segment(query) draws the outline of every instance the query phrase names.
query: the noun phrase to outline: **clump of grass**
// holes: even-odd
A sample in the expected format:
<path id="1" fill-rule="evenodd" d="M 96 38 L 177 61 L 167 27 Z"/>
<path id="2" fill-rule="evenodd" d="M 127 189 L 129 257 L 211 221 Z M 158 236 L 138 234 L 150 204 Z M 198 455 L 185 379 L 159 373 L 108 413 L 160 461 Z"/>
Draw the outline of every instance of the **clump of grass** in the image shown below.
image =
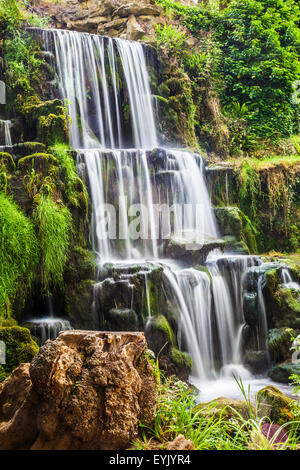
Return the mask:
<path id="1" fill-rule="evenodd" d="M 141 450 L 150 449 L 165 449 L 167 444 L 181 434 L 187 439 L 192 441 L 196 450 L 277 450 L 296 449 L 299 445 L 299 428 L 300 422 L 296 420 L 279 426 L 270 422 L 269 418 L 259 416 L 259 402 L 254 406 L 250 399 L 250 386 L 246 394 L 242 381 L 235 379 L 241 391 L 246 403 L 247 417 L 228 404 L 224 404 L 223 409 L 218 401 L 213 401 L 202 406 L 197 406 L 197 394 L 193 388 L 174 377 L 163 378 L 156 362 L 155 373 L 158 386 L 158 395 L 157 410 L 153 425 L 149 427 L 140 424 L 140 439 L 133 443 L 133 447 Z"/>
<path id="2" fill-rule="evenodd" d="M 10 313 L 10 305 L 18 294 L 20 299 L 22 299 L 26 291 L 31 285 L 34 279 L 39 255 L 38 242 L 31 219 L 27 218 L 14 201 L 3 193 L 0 193 L 0 318 L 8 317 Z"/>
<path id="3" fill-rule="evenodd" d="M 70 153 L 70 148 L 65 144 L 58 143 L 50 149 L 57 159 L 61 177 L 65 184 L 65 191 L 66 197 L 69 203 L 74 207 L 80 207 L 80 201 L 84 201 L 86 217 L 88 212 L 88 193 L 86 188 L 82 181 L 79 177 L 77 173 L 75 162 Z M 80 193 L 81 197 L 78 197 Z"/>
<path id="4" fill-rule="evenodd" d="M 42 280 L 45 288 L 48 292 L 51 286 L 57 287 L 63 284 L 63 274 L 66 263 L 71 242 L 72 226 L 72 217 L 70 212 L 67 207 L 57 205 L 50 197 L 41 196 L 34 215 L 38 226 L 38 236 L 40 245 L 42 260 Z"/>

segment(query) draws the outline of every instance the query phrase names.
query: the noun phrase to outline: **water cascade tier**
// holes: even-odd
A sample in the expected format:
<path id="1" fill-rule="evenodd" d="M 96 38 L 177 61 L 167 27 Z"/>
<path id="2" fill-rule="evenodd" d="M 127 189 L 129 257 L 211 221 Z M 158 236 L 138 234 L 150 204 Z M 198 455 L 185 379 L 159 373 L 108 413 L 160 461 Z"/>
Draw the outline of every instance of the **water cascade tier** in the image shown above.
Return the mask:
<path id="1" fill-rule="evenodd" d="M 11 147 L 12 145 L 11 131 L 10 131 L 12 124 L 10 120 L 0 120 L 0 147 L 1 149 L 5 149 L 5 147 Z"/>
<path id="2" fill-rule="evenodd" d="M 181 349 L 189 353 L 193 360 L 192 376 L 197 380 L 213 380 L 242 366 L 242 347 L 245 322 L 243 303 L 245 281 L 249 270 L 258 268 L 261 262 L 257 257 L 228 254 L 223 254 L 224 242 L 220 237 L 205 182 L 205 160 L 198 155 L 178 149 L 164 148 L 157 133 L 145 48 L 141 43 L 61 30 L 44 30 L 43 35 L 47 50 L 54 55 L 60 96 L 67 103 L 71 120 L 71 144 L 78 152 L 77 168 L 88 186 L 92 203 L 92 215 L 90 229 L 90 241 L 99 261 L 98 281 L 94 289 L 93 320 L 95 328 L 104 328 L 108 317 L 120 327 L 122 319 L 130 319 L 132 329 L 145 328 L 155 313 L 151 297 L 153 289 L 157 288 L 166 308 L 178 313 L 177 340 Z M 265 347 L 266 336 L 261 285 L 259 279 L 256 285 L 262 319 L 258 348 Z M 283 282 L 291 282 L 285 277 Z"/>

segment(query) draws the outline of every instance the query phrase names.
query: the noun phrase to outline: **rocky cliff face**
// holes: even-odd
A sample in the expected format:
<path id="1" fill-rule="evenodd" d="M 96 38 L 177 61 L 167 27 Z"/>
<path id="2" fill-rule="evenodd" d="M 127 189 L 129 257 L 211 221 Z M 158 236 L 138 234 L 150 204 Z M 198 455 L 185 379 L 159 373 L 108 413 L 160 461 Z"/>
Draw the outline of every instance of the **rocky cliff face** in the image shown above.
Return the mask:
<path id="1" fill-rule="evenodd" d="M 89 0 L 85 1 L 67 0 L 63 2 L 42 5 L 38 2 L 33 2 L 33 8 L 39 12 L 51 18 L 54 27 L 70 29 L 83 32 L 94 33 L 116 37 L 126 38 L 132 40 L 137 40 L 148 34 L 152 29 L 162 11 L 161 7 L 153 4 L 154 2 L 150 0 L 145 0 L 133 2 L 128 2 L 128 0 Z"/>
<path id="2" fill-rule="evenodd" d="M 143 333 L 113 333 L 80 331 L 62 332 L 56 341 L 48 341 L 42 348 L 31 364 L 23 364 L 16 369 L 11 376 L 0 385 L 0 449 L 80 449 L 118 449 L 126 447 L 137 436 L 138 422 L 150 425 L 154 417 L 156 398 L 156 384 L 152 368 L 146 355 L 146 343 Z"/>

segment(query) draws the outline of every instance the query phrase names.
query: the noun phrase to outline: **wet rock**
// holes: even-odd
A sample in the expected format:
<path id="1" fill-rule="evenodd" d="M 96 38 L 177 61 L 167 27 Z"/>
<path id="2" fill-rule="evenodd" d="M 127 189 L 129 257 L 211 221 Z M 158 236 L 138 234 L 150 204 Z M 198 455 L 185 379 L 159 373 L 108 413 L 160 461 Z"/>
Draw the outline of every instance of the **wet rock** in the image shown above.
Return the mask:
<path id="1" fill-rule="evenodd" d="M 292 341 L 291 333 L 296 337 L 296 333 L 292 330 L 287 331 L 286 327 L 280 329 L 277 328 L 269 330 L 268 335 L 268 345 L 271 357 L 272 360 L 277 363 L 283 362 L 291 358 L 291 348 L 293 340 Z"/>
<path id="2" fill-rule="evenodd" d="M 166 445 L 166 450 L 194 450 L 194 445 L 192 441 L 191 440 L 187 440 L 184 436 L 180 434 L 172 441 L 168 443 L 167 447 Z"/>
<path id="3" fill-rule="evenodd" d="M 287 362 L 289 363 L 285 363 L 274 366 L 273 368 L 268 371 L 268 374 L 271 379 L 277 382 L 286 383 L 291 383 L 292 381 L 290 378 L 291 375 L 300 375 L 300 362 Z"/>
<path id="4" fill-rule="evenodd" d="M 292 399 L 287 397 L 279 390 L 273 386 L 268 386 L 258 391 L 256 395 L 256 403 L 258 408 L 258 412 L 261 417 L 269 417 L 272 422 L 281 425 L 288 422 L 293 420 L 295 417 L 291 410 Z"/>
<path id="5" fill-rule="evenodd" d="M 138 317 L 135 311 L 131 309 L 120 309 L 114 308 L 116 309 L 111 309 L 108 313 L 107 319 L 112 330 L 121 331 L 137 331 L 138 327 Z"/>
<path id="6" fill-rule="evenodd" d="M 192 359 L 187 353 L 180 351 L 177 347 L 175 335 L 168 321 L 164 315 L 161 315 L 149 318 L 146 324 L 145 331 L 148 346 L 153 351 L 159 362 L 160 369 L 163 370 L 165 375 L 168 376 L 176 375 L 181 380 L 188 381 L 192 366 Z"/>
<path id="7" fill-rule="evenodd" d="M 231 207 L 218 207 L 214 209 L 220 232 L 222 236 L 234 236 L 237 242 L 241 242 L 246 246 L 246 250 L 250 251 L 251 253 L 255 253 L 257 249 L 256 242 L 256 238 L 257 232 L 254 227 L 249 218 L 237 207 Z"/>
<path id="8" fill-rule="evenodd" d="M 224 248 L 224 241 L 220 239 L 208 239 L 202 240 L 200 235 L 198 242 L 197 234 L 187 237 L 180 238 L 175 236 L 171 237 L 168 241 L 166 249 L 166 256 L 172 258 L 183 261 L 189 263 L 193 265 L 200 265 L 204 264 L 209 253 L 211 251 L 217 248 L 222 249 Z"/>
<path id="9" fill-rule="evenodd" d="M 255 374 L 259 374 L 260 373 L 265 372 L 268 366 L 268 355 L 266 351 L 261 351 L 249 350 L 251 351 L 246 351 L 244 354 L 243 361 L 244 365 L 249 369 L 251 373 Z"/>
<path id="10" fill-rule="evenodd" d="M 0 387 L 0 403 L 2 407 L 11 402 L 11 395 L 8 391 L 12 388 L 12 382 L 24 383 L 24 387 L 14 389 L 14 403 L 22 403 L 20 407 L 16 407 L 9 413 L 10 421 L 0 421 L 0 449 L 36 449 L 53 450 L 64 449 L 75 450 L 98 449 L 120 449 L 125 447 L 137 436 L 139 420 L 149 426 L 154 418 L 157 391 L 152 368 L 147 358 L 145 336 L 141 333 L 114 333 L 76 330 L 76 331 L 62 332 L 56 340 L 46 342 L 30 366 L 22 366 Z"/>

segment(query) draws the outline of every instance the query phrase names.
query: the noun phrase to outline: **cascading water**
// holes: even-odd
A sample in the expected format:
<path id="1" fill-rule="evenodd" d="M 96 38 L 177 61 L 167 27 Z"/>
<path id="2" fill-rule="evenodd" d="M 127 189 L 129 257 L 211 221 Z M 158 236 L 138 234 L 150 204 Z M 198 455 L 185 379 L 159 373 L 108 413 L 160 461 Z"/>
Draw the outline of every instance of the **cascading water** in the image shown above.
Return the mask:
<path id="1" fill-rule="evenodd" d="M 152 148 L 156 146 L 157 142 L 150 88 L 150 83 L 142 45 L 139 43 L 62 30 L 50 30 L 44 32 L 45 43 L 49 49 L 53 41 L 57 66 L 59 86 L 62 97 L 66 100 L 72 122 L 71 131 L 71 143 L 74 148 L 82 148 L 86 149 L 102 147 L 108 149 L 132 147 L 139 148 Z M 124 127 L 124 102 L 122 109 L 121 94 L 126 94 L 127 102 L 130 112 L 130 129 Z M 122 85 L 126 86 L 125 90 L 120 89 Z M 129 133 L 132 139 L 127 139 Z"/>
<path id="2" fill-rule="evenodd" d="M 197 155 L 178 150 L 164 149 L 151 150 L 158 146 L 148 72 L 142 44 L 81 33 L 57 30 L 43 32 L 47 48 L 55 53 L 59 88 L 61 96 L 67 103 L 71 120 L 71 145 L 78 149 L 78 166 L 81 170 L 86 169 L 93 207 L 91 230 L 91 240 L 94 251 L 98 253 L 101 266 L 106 261 L 114 261 L 152 258 L 163 267 L 165 281 L 170 303 L 180 312 L 178 339 L 182 348 L 191 354 L 193 361 L 193 376 L 196 381 L 214 379 L 221 373 L 232 374 L 231 363 L 238 369 L 241 363 L 240 350 L 241 333 L 244 322 L 242 303 L 242 291 L 243 277 L 247 269 L 258 262 L 255 257 L 211 257 L 207 262 L 207 272 L 172 264 L 164 258 L 167 238 L 201 244 L 209 240 L 217 240 L 218 232 L 203 174 L 204 160 Z M 135 239 L 131 224 L 137 204 L 139 208 L 138 224 L 144 237 Z M 116 282 L 111 277 L 100 281 L 95 288 L 95 296 L 102 293 L 105 284 Z M 147 276 L 145 272 L 146 297 L 148 318 L 151 314 Z M 167 213 L 157 214 L 155 206 L 172 208 Z M 117 222 L 111 227 L 112 217 Z M 122 282 L 129 284 L 128 276 Z"/>
<path id="3" fill-rule="evenodd" d="M 12 124 L 10 120 L 0 120 L 0 143 L 1 147 L 7 147 L 12 146 L 12 141 L 10 129 L 11 129 Z"/>

